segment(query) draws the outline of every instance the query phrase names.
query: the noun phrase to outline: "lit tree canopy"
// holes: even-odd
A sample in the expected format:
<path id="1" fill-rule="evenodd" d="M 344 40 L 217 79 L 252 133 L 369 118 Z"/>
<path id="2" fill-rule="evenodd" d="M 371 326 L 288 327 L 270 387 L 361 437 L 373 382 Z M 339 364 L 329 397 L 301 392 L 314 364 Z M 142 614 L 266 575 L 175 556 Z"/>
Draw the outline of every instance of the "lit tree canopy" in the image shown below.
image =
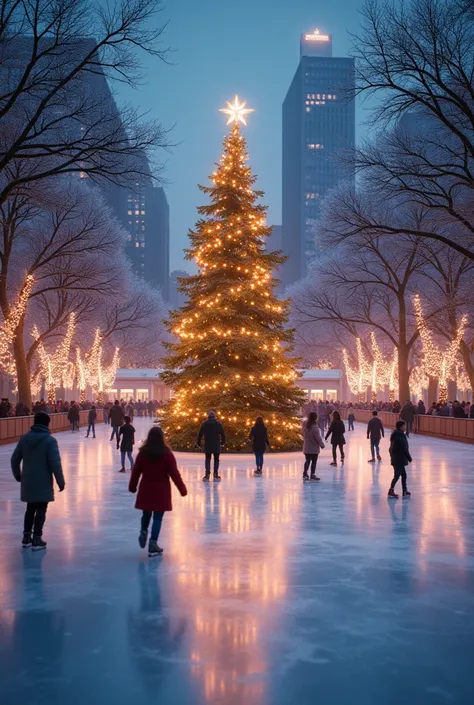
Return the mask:
<path id="1" fill-rule="evenodd" d="M 169 329 L 179 340 L 168 345 L 169 354 L 165 361 L 166 371 L 162 377 L 176 392 L 165 412 L 165 429 L 172 445 L 176 449 L 191 450 L 194 446 L 198 429 L 208 410 L 213 408 L 225 425 L 228 438 L 227 449 L 231 451 L 250 450 L 247 440 L 250 426 L 260 414 L 268 425 L 272 448 L 279 450 L 300 448 L 300 426 L 296 413 L 303 400 L 301 391 L 294 387 L 296 359 L 287 356 L 292 347 L 292 331 L 287 329 L 288 303 L 280 301 L 275 296 L 276 279 L 271 274 L 284 260 L 280 252 L 266 252 L 265 239 L 272 230 L 265 225 L 266 208 L 256 201 L 264 194 L 253 189 L 256 178 L 247 164 L 246 142 L 240 131 L 239 120 L 232 120 L 230 132 L 224 141 L 223 155 L 212 177 L 212 186 L 199 188 L 210 198 L 210 204 L 197 209 L 202 217 L 189 235 L 191 243 L 186 255 L 189 260 L 194 259 L 198 266 L 198 274 L 182 279 L 182 290 L 188 296 L 185 305 L 170 315 Z"/>

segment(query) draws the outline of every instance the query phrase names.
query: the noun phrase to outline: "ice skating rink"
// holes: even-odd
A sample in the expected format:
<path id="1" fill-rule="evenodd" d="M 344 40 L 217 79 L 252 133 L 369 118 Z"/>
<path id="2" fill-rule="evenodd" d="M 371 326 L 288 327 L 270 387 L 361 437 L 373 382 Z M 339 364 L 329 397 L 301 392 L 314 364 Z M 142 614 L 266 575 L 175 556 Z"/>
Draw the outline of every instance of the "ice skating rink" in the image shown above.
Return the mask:
<path id="1" fill-rule="evenodd" d="M 0 447 L 0 704 L 5 705 L 152 705 L 401 705 L 474 704 L 474 446 L 412 435 L 409 445 L 415 462 L 407 469 L 411 499 L 388 500 L 386 494 L 392 474 L 388 459 L 388 440 L 381 441 L 382 462 L 371 467 L 364 427 L 347 434 L 346 465 L 331 469 L 329 448 L 323 450 L 318 467 L 321 483 L 301 483 L 302 454 L 267 455 L 262 479 L 253 477 L 253 456 L 222 456 L 221 484 L 201 483 L 203 456 L 178 454 L 178 463 L 190 495 L 183 500 L 174 489 L 174 512 L 166 515 L 160 540 L 165 555 L 151 560 L 138 546 L 139 514 L 127 489 L 130 474 L 119 474 L 119 454 L 108 440 L 110 428 L 99 424 L 96 440 L 84 438 L 84 431 L 58 434 L 67 486 L 49 508 L 44 536 L 49 548 L 41 554 L 21 551 L 23 506 L 8 463 L 13 446 Z M 145 437 L 149 421 L 135 421 L 138 439 Z"/>

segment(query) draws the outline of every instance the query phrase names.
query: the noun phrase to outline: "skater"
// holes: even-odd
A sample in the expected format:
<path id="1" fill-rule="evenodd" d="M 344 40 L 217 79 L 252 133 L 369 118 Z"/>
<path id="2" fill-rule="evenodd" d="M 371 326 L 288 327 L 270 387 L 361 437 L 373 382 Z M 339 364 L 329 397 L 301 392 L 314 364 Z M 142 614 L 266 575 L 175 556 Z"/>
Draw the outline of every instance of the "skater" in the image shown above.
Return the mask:
<path id="1" fill-rule="evenodd" d="M 400 420 L 396 422 L 396 429 L 392 432 L 390 440 L 390 450 L 391 464 L 394 469 L 394 476 L 388 493 L 388 497 L 399 498 L 394 489 L 399 478 L 401 478 L 402 484 L 403 496 L 408 497 L 412 495 L 407 488 L 407 476 L 405 466 L 412 462 L 412 458 L 409 451 L 409 447 L 407 437 L 405 434 L 405 420 Z"/>
<path id="2" fill-rule="evenodd" d="M 303 451 L 305 458 L 303 477 L 303 481 L 318 481 L 321 479 L 316 476 L 316 467 L 319 453 L 321 449 L 325 447 L 318 422 L 318 416 L 316 412 L 310 412 L 306 421 L 303 423 L 302 430 L 304 442 Z M 308 469 L 311 464 L 311 477 L 308 477 Z"/>
<path id="3" fill-rule="evenodd" d="M 267 448 L 271 448 L 268 437 L 267 429 L 262 416 L 257 416 L 255 423 L 250 432 L 249 438 L 252 442 L 252 445 L 256 461 L 256 469 L 254 473 L 255 476 L 262 476 L 262 471 L 264 459 L 264 454 Z"/>
<path id="4" fill-rule="evenodd" d="M 344 435 L 345 433 L 345 427 L 344 423 L 341 419 L 339 411 L 334 411 L 332 415 L 332 421 L 325 437 L 326 441 L 331 435 L 333 462 L 329 465 L 333 466 L 337 466 L 337 448 L 339 448 L 341 459 L 341 464 L 344 464 L 345 455 L 343 447 L 346 443 Z"/>
<path id="5" fill-rule="evenodd" d="M 33 551 L 38 551 L 46 549 L 47 543 L 42 539 L 43 529 L 46 518 L 48 503 L 54 501 L 53 475 L 61 492 L 65 489 L 65 483 L 57 441 L 49 432 L 50 416 L 44 412 L 40 412 L 34 415 L 34 423 L 28 433 L 21 437 L 11 457 L 11 469 L 16 480 L 21 483 L 21 501 L 26 502 L 27 506 L 24 518 L 24 531 L 22 545 L 25 549 L 31 546 Z"/>
<path id="6" fill-rule="evenodd" d="M 109 423 L 109 416 L 110 408 L 111 406 L 109 402 L 106 402 L 103 407 L 103 417 L 104 423 L 108 425 Z"/>
<path id="7" fill-rule="evenodd" d="M 407 401 L 403 407 L 400 412 L 400 418 L 405 421 L 406 427 L 406 437 L 409 438 L 412 428 L 416 413 L 415 408 L 409 399 Z"/>
<path id="8" fill-rule="evenodd" d="M 177 467 L 175 456 L 165 442 L 163 431 L 160 427 L 154 426 L 150 430 L 146 441 L 138 453 L 129 484 L 129 491 L 135 494 L 139 482 L 138 493 L 135 507 L 142 511 L 141 526 L 139 537 L 139 546 L 145 549 L 148 536 L 148 529 L 153 513 L 153 521 L 148 550 L 149 557 L 160 556 L 164 550 L 157 545 L 164 513 L 172 510 L 170 476 L 183 498 L 187 495 L 187 490 Z"/>
<path id="9" fill-rule="evenodd" d="M 218 472 L 221 449 L 225 446 L 226 438 L 224 428 L 221 422 L 217 419 L 214 410 L 208 411 L 208 419 L 201 425 L 198 436 L 196 445 L 200 450 L 202 438 L 204 437 L 205 467 L 205 475 L 202 481 L 209 481 L 210 477 L 211 458 L 214 457 L 214 480 L 220 482 L 221 478 Z"/>
<path id="10" fill-rule="evenodd" d="M 114 404 L 111 408 L 109 414 L 110 419 L 110 423 L 112 427 L 112 433 L 109 441 L 113 441 L 114 437 L 116 437 L 117 447 L 119 443 L 119 430 L 124 421 L 125 416 L 121 405 L 118 400 L 115 400 Z"/>
<path id="11" fill-rule="evenodd" d="M 371 458 L 368 462 L 371 463 L 375 463 L 375 452 L 378 461 L 382 460 L 379 449 L 381 437 L 384 437 L 384 427 L 382 422 L 378 417 L 377 409 L 372 412 L 372 418 L 369 420 L 367 428 L 367 439 L 370 438 Z"/>
<path id="12" fill-rule="evenodd" d="M 71 401 L 71 405 L 68 412 L 68 420 L 70 421 L 71 425 L 72 432 L 79 430 L 80 412 L 79 407 L 75 403 L 75 401 Z"/>
<path id="13" fill-rule="evenodd" d="M 87 431 L 86 438 L 88 438 L 91 430 L 92 430 L 93 437 L 94 439 L 96 438 L 95 431 L 95 423 L 97 418 L 97 414 L 95 405 L 92 405 L 91 408 L 88 413 L 88 427 Z"/>
<path id="14" fill-rule="evenodd" d="M 132 471 L 134 462 L 132 453 L 134 444 L 135 433 L 135 429 L 131 423 L 131 419 L 129 416 L 125 416 L 125 423 L 121 427 L 119 433 L 119 439 L 121 438 L 120 446 L 121 456 L 121 468 L 119 472 L 124 473 L 125 471 L 125 459 L 127 455 L 130 462 L 130 466 Z M 119 441 L 117 441 L 117 450 L 119 447 Z"/>
<path id="15" fill-rule="evenodd" d="M 348 418 L 348 430 L 351 431 L 351 430 L 354 431 L 354 425 L 355 417 L 354 413 L 352 409 L 349 409 Z"/>

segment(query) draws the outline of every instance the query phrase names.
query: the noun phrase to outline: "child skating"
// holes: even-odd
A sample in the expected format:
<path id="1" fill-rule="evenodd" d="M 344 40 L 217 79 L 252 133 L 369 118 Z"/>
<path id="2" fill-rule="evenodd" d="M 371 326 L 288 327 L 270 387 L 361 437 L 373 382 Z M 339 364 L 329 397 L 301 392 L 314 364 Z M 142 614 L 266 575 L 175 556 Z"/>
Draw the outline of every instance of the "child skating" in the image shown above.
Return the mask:
<path id="1" fill-rule="evenodd" d="M 138 493 L 135 507 L 142 511 L 141 526 L 139 537 L 139 544 L 141 548 L 145 548 L 147 543 L 149 526 L 153 515 L 151 535 L 148 547 L 148 557 L 154 557 L 162 554 L 163 550 L 157 543 L 162 524 L 164 513 L 172 510 L 171 488 L 170 477 L 183 497 L 187 495 L 187 489 L 178 470 L 175 457 L 170 448 L 166 445 L 162 429 L 157 426 L 150 429 L 147 439 L 139 452 L 134 465 L 129 485 L 129 491 L 135 494 L 138 485 Z"/>

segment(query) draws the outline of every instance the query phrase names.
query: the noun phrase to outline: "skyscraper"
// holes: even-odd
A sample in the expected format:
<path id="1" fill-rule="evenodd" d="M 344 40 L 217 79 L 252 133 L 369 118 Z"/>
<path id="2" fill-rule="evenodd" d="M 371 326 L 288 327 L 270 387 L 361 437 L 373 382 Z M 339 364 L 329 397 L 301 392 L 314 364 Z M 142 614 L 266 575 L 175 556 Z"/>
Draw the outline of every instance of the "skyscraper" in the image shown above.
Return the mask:
<path id="1" fill-rule="evenodd" d="M 301 35 L 300 62 L 283 104 L 283 141 L 282 206 L 283 250 L 288 259 L 284 266 L 282 277 L 284 285 L 293 283 L 306 275 L 308 267 L 316 252 L 315 236 L 321 208 L 321 202 L 328 191 L 344 179 L 354 179 L 354 166 L 340 159 L 343 153 L 351 155 L 355 145 L 355 105 L 354 101 L 355 79 L 354 59 L 332 57 L 332 35 L 315 32 Z"/>

